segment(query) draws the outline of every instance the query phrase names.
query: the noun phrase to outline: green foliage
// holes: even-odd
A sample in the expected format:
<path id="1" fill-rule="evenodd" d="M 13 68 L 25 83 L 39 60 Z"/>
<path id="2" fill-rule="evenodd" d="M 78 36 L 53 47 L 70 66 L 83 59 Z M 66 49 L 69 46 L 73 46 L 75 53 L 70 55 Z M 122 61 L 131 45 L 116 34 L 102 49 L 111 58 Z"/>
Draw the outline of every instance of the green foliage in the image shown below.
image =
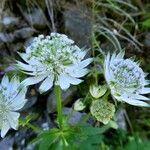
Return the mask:
<path id="1" fill-rule="evenodd" d="M 99 128 L 100 127 L 82 126 L 67 126 L 62 129 L 64 130 L 58 129 L 51 129 L 47 131 L 42 131 L 38 136 L 33 142 L 36 142 L 38 146 L 36 146 L 36 150 L 76 150 L 85 150 L 83 149 L 90 150 L 99 150 L 103 140 L 103 135 L 102 135 L 106 130 L 110 128 L 110 125 L 109 125 Z"/>
<path id="2" fill-rule="evenodd" d="M 142 44 L 136 40 L 136 38 L 129 32 L 131 32 L 133 28 L 137 29 L 137 24 L 131 14 L 133 13 L 131 12 L 137 12 L 138 9 L 130 3 L 128 2 L 117 0 L 104 0 L 106 1 L 100 0 L 95 0 L 93 3 L 93 12 L 94 20 L 93 18 L 94 25 L 93 30 L 95 31 L 96 35 L 95 39 L 98 39 L 96 40 L 94 40 L 96 45 L 99 50 L 100 48 L 102 52 L 103 50 L 97 45 L 99 45 L 98 42 L 99 37 L 101 39 L 106 39 L 107 42 L 110 43 L 111 49 L 117 50 L 121 50 L 122 46 L 121 47 L 120 39 L 123 40 L 130 42 L 136 49 L 140 50 L 140 48 L 139 48 Z"/>
<path id="3" fill-rule="evenodd" d="M 143 17 L 145 18 L 142 22 L 142 27 L 146 29 L 149 29 L 150 27 L 150 13 L 148 12 L 146 12 Z"/>
<path id="4" fill-rule="evenodd" d="M 147 19 L 142 22 L 142 26 L 145 28 L 150 28 L 150 19 Z"/>
<path id="5" fill-rule="evenodd" d="M 119 150 L 149 150 L 150 148 L 150 141 L 148 141 L 144 140 L 144 141 L 139 137 L 130 137 L 129 141 L 124 147 L 120 147 L 116 149 Z"/>

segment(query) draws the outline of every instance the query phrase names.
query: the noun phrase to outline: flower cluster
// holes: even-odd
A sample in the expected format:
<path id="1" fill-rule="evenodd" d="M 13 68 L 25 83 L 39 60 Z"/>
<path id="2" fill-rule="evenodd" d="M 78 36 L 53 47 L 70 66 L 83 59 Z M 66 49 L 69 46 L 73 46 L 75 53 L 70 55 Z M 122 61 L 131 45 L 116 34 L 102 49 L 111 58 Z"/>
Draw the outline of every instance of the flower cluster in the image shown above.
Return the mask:
<path id="1" fill-rule="evenodd" d="M 0 121 L 1 137 L 4 137 L 6 133 L 7 133 L 10 128 L 17 129 L 18 125 L 18 119 L 20 115 L 17 111 L 16 113 L 16 111 L 22 108 L 26 102 L 27 100 L 25 99 L 26 89 L 27 88 L 19 89 L 20 83 L 18 79 L 14 77 L 13 77 L 10 82 L 7 76 L 4 76 L 1 82 L 0 87 Z"/>
<path id="2" fill-rule="evenodd" d="M 102 99 L 98 100 L 96 100 L 92 102 L 92 104 L 90 108 L 91 114 L 99 121 L 105 124 L 107 124 L 114 115 L 115 111 L 115 107 L 112 103 L 105 101 Z"/>
<path id="3" fill-rule="evenodd" d="M 10 128 L 17 129 L 18 125 L 18 119 L 20 115 L 17 111 L 21 109 L 25 105 L 26 101 L 25 97 L 27 89 L 26 87 L 37 83 L 41 82 L 39 89 L 41 93 L 48 91 L 53 85 L 59 86 L 64 90 L 68 89 L 72 85 L 76 85 L 82 82 L 80 78 L 87 74 L 89 70 L 86 67 L 92 62 L 92 58 L 84 59 L 87 53 L 87 51 L 81 49 L 76 45 L 75 45 L 73 40 L 69 39 L 66 35 L 57 33 L 52 33 L 48 36 L 40 35 L 38 37 L 34 38 L 32 43 L 27 47 L 25 53 L 18 53 L 24 61 L 24 63 L 17 61 L 16 66 L 24 73 L 31 76 L 20 82 L 18 78 L 14 77 L 10 80 L 7 76 L 4 76 L 1 82 L 0 87 L 0 121 L 1 137 L 4 137 Z M 108 54 L 105 58 L 104 65 L 104 72 L 106 81 L 110 89 L 112 96 L 119 101 L 123 101 L 132 105 L 141 106 L 149 106 L 149 104 L 143 101 L 149 101 L 150 99 L 142 95 L 150 93 L 150 88 L 146 87 L 148 85 L 148 81 L 145 79 L 146 75 L 136 62 L 131 59 L 124 59 L 124 52 L 120 52 L 119 54 L 113 53 L 113 55 Z M 92 115 L 99 121 L 107 124 L 114 115 L 115 111 L 115 106 L 111 103 L 107 101 L 108 95 L 109 93 L 106 85 L 91 85 L 90 88 L 90 93 L 93 100 L 90 109 Z M 86 107 L 81 98 L 74 103 L 74 110 L 79 111 L 83 110 Z M 61 105 L 61 100 L 59 97 L 60 103 Z"/>
<path id="4" fill-rule="evenodd" d="M 62 34 L 55 33 L 51 33 L 50 36 L 48 36 L 44 37 L 44 35 L 40 35 L 33 40 L 32 44 L 27 47 L 26 49 L 26 53 L 21 53 L 20 55 L 24 60 L 27 63 L 18 62 L 17 66 L 25 73 L 32 76 L 23 81 L 24 86 L 35 84 L 41 81 L 43 81 L 39 89 L 41 93 L 46 91 L 50 89 L 53 85 L 53 84 L 58 85 L 64 90 L 69 88 L 70 84 L 76 85 L 80 83 L 82 80 L 78 78 L 82 77 L 88 73 L 88 69 L 84 68 L 91 63 L 92 59 L 90 58 L 83 60 L 87 52 L 81 49 L 76 45 L 75 45 L 73 40 L 69 39 L 66 35 Z"/>
<path id="5" fill-rule="evenodd" d="M 143 71 L 139 66 L 139 64 L 135 62 L 131 59 L 124 59 L 124 52 L 120 52 L 119 54 L 115 54 L 115 52 L 111 57 L 110 54 L 108 54 L 105 59 L 104 68 L 105 74 L 105 78 L 111 90 L 111 95 L 119 101 L 123 101 L 132 105 L 139 106 L 148 106 L 150 105 L 145 102 L 142 101 L 147 101 L 150 99 L 146 97 L 141 94 L 145 94 L 150 93 L 150 88 L 144 87 L 149 84 L 147 80 L 145 80 L 146 75 Z"/>

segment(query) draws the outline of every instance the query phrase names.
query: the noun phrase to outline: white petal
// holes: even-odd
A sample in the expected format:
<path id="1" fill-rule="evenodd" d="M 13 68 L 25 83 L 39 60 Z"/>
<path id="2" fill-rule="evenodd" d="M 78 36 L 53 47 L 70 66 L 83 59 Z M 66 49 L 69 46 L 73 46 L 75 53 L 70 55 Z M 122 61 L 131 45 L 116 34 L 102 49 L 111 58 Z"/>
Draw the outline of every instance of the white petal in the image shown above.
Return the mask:
<path id="1" fill-rule="evenodd" d="M 72 68 L 68 68 L 66 71 L 70 76 L 79 78 L 85 76 L 89 71 L 89 70 L 85 68 L 86 69 L 79 69 L 76 67 L 77 68 L 73 67 Z"/>
<path id="2" fill-rule="evenodd" d="M 123 50 L 120 52 L 119 53 L 116 57 L 118 59 L 122 59 L 124 57 L 125 53 L 125 51 Z"/>
<path id="3" fill-rule="evenodd" d="M 146 94 L 150 93 L 150 88 L 144 88 L 140 91 L 141 93 L 142 94 Z"/>
<path id="4" fill-rule="evenodd" d="M 7 117 L 10 127 L 16 130 L 18 126 L 18 119 L 20 115 L 19 113 L 15 112 L 8 112 Z"/>
<path id="5" fill-rule="evenodd" d="M 105 59 L 104 65 L 105 77 L 105 78 L 107 82 L 110 81 L 110 76 L 109 65 L 110 61 L 109 63 L 110 59 L 110 54 L 108 53 Z"/>
<path id="6" fill-rule="evenodd" d="M 78 67 L 82 69 L 83 68 L 84 68 L 90 64 L 93 60 L 92 58 L 89 58 L 84 60 L 80 62 L 79 61 Z"/>
<path id="7" fill-rule="evenodd" d="M 19 87 L 20 81 L 19 83 L 19 78 L 18 80 L 15 76 L 11 78 L 11 80 L 7 86 L 8 87 L 7 90 L 8 94 L 10 95 L 15 92 L 16 92 L 18 87 Z"/>
<path id="8" fill-rule="evenodd" d="M 149 107 L 150 105 L 142 101 L 138 100 L 132 100 L 134 99 L 130 100 L 132 99 L 128 100 L 130 99 L 125 100 L 127 101 L 123 100 L 127 103 L 135 106 L 142 106 Z"/>
<path id="9" fill-rule="evenodd" d="M 13 88 L 18 87 L 20 83 L 19 80 L 19 78 L 15 76 L 11 79 L 11 81 L 13 84 Z"/>
<path id="10" fill-rule="evenodd" d="M 77 85 L 83 81 L 80 79 L 74 78 L 76 77 L 71 77 L 71 76 L 66 74 L 64 75 L 66 79 L 67 81 L 68 79 L 68 82 L 74 85 Z"/>
<path id="11" fill-rule="evenodd" d="M 2 123 L 1 133 L 1 137 L 4 138 L 4 137 L 10 128 L 10 126 L 8 122 L 9 121 L 6 121 Z"/>
<path id="12" fill-rule="evenodd" d="M 87 53 L 88 52 L 84 50 L 80 52 L 79 55 L 81 59 L 83 59 Z"/>
<path id="13" fill-rule="evenodd" d="M 21 71 L 22 73 L 33 76 L 36 76 L 37 73 L 35 72 L 33 72 Z M 40 74 L 40 73 L 39 72 L 39 74 Z"/>
<path id="14" fill-rule="evenodd" d="M 10 110 L 15 111 L 20 109 L 24 106 L 27 101 L 25 98 L 26 93 L 26 89 L 22 89 L 18 94 L 12 101 L 11 99 Z"/>
<path id="15" fill-rule="evenodd" d="M 35 70 L 31 65 L 25 64 L 21 62 L 17 61 L 16 67 L 17 67 L 23 70 L 28 71 L 34 71 Z"/>
<path id="16" fill-rule="evenodd" d="M 144 102 L 139 100 L 133 99 L 129 97 L 125 94 L 125 95 L 122 96 L 122 100 L 127 103 L 135 106 L 148 106 L 146 107 L 150 106 L 150 105 Z"/>
<path id="17" fill-rule="evenodd" d="M 26 86 L 33 85 L 40 82 L 41 81 L 45 79 L 47 75 L 39 75 L 41 76 L 30 77 L 26 79 L 21 82 L 21 85 Z"/>
<path id="18" fill-rule="evenodd" d="M 113 62 L 116 58 L 116 53 L 113 53 L 110 60 L 110 63 L 114 63 Z"/>
<path id="19" fill-rule="evenodd" d="M 57 80 L 56 85 L 60 85 L 61 89 L 65 90 L 69 88 L 70 84 L 68 81 L 68 80 L 64 74 L 61 74 L 58 78 L 58 82 Z"/>
<path id="20" fill-rule="evenodd" d="M 1 84 L 3 87 L 7 87 L 9 83 L 9 81 L 8 76 L 5 75 L 2 79 Z"/>
<path id="21" fill-rule="evenodd" d="M 144 96 L 140 95 L 134 95 L 133 98 L 140 100 L 150 100 L 150 99 Z"/>
<path id="22" fill-rule="evenodd" d="M 145 84 L 145 86 L 150 84 L 150 80 L 145 80 L 144 86 Z"/>
<path id="23" fill-rule="evenodd" d="M 24 53 L 17 52 L 22 59 L 26 62 L 28 62 L 28 54 Z"/>
<path id="24" fill-rule="evenodd" d="M 39 88 L 40 93 L 42 93 L 48 91 L 53 85 L 54 77 L 52 76 L 50 76 L 46 78 L 42 83 Z"/>

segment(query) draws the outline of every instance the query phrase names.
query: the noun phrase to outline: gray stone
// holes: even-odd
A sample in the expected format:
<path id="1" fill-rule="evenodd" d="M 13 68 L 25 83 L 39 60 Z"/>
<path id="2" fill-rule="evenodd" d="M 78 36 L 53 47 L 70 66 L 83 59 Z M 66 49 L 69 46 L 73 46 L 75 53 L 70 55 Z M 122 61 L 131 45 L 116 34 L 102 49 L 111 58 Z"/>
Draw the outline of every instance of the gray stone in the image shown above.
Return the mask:
<path id="1" fill-rule="evenodd" d="M 86 113 L 76 112 L 78 111 L 73 111 L 73 112 L 68 121 L 68 122 L 70 125 L 74 125 L 78 123 L 85 114 L 86 116 Z M 63 108 L 63 114 L 65 115 L 69 115 L 72 111 L 72 109 L 70 108 L 65 108 L 67 107 Z"/>
<path id="2" fill-rule="evenodd" d="M 65 105 L 70 102 L 71 102 L 73 97 L 75 94 L 77 90 L 77 88 L 75 87 L 71 87 L 67 90 L 62 92 L 62 101 L 63 105 Z M 56 111 L 56 102 L 55 98 L 54 91 L 52 91 L 48 98 L 47 103 L 47 109 L 48 113 L 52 113 Z"/>
<path id="3" fill-rule="evenodd" d="M 30 13 L 24 12 L 23 13 L 24 16 L 30 25 L 37 29 L 44 29 L 47 25 L 47 21 L 46 17 L 42 11 L 42 9 L 35 8 L 31 10 Z"/>
<path id="4" fill-rule="evenodd" d="M 26 127 L 22 127 L 24 128 L 20 128 L 15 134 L 13 138 L 14 140 L 14 142 L 17 148 L 17 150 L 23 150 L 24 149 L 26 145 L 26 141 L 28 138 L 33 136 L 34 134 L 35 136 L 35 132 L 32 130 Z"/>
<path id="5" fill-rule="evenodd" d="M 0 32 L 0 43 L 11 43 L 17 39 L 26 39 L 31 37 L 35 32 L 35 30 L 29 27 L 25 27 L 23 28 L 15 30 L 13 33 L 8 33 Z"/>
<path id="6" fill-rule="evenodd" d="M 31 37 L 35 32 L 35 30 L 29 27 L 25 27 L 14 31 L 14 35 L 16 39 L 26 39 Z"/>
<path id="7" fill-rule="evenodd" d="M 64 11 L 64 15 L 65 29 L 73 40 L 75 40 L 75 41 L 79 46 L 89 48 L 91 45 L 90 41 L 91 37 L 91 33 L 92 27 L 90 18 L 91 14 L 91 13 L 84 3 L 80 3 L 82 4 L 78 4 L 78 6 L 77 6 L 70 4 L 70 8 L 69 8 Z"/>
<path id="8" fill-rule="evenodd" d="M 123 129 L 123 130 L 127 131 L 127 126 L 125 116 L 126 110 L 123 108 L 121 108 L 117 110 L 116 115 L 116 119 L 118 127 L 119 128 Z"/>
<path id="9" fill-rule="evenodd" d="M 73 108 L 69 108 L 65 107 L 63 109 L 63 114 L 69 116 L 68 123 L 68 124 L 73 125 L 77 124 L 77 122 L 78 124 L 80 120 L 86 115 L 87 115 L 87 114 L 83 112 L 78 112 L 71 109 Z M 94 119 L 92 118 L 94 117 L 88 116 L 86 120 L 85 119 L 85 123 L 84 121 L 83 124 L 92 125 L 94 124 Z"/>
<path id="10" fill-rule="evenodd" d="M 6 137 L 0 141 L 0 150 L 13 150 L 13 146 L 14 140 L 12 137 L 8 136 Z"/>
<path id="11" fill-rule="evenodd" d="M 32 88 L 28 90 L 26 100 L 27 98 L 27 103 L 25 105 L 20 111 L 24 111 L 30 108 L 36 103 L 38 98 L 38 94 L 35 89 Z"/>
<path id="12" fill-rule="evenodd" d="M 13 34 L 11 33 L 6 33 L 0 32 L 0 43 L 9 43 L 13 42 L 15 38 Z"/>
<path id="13" fill-rule="evenodd" d="M 38 142 L 34 142 L 34 143 L 29 144 L 24 148 L 21 150 L 34 150 L 37 143 Z"/>
<path id="14" fill-rule="evenodd" d="M 144 43 L 146 47 L 150 47 L 150 32 L 148 32 L 145 34 L 145 38 Z"/>
<path id="15" fill-rule="evenodd" d="M 15 27 L 15 24 L 16 26 L 19 22 L 19 19 L 14 17 L 8 16 L 3 17 L 0 21 L 0 25 L 4 28 L 2 29 L 11 29 Z"/>

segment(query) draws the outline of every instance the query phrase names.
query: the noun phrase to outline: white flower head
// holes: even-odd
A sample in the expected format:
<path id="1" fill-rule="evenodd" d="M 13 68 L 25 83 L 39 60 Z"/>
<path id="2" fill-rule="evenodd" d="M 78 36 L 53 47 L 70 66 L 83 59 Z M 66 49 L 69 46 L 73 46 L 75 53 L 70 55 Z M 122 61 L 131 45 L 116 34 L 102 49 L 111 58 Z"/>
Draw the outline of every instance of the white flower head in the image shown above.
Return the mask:
<path id="1" fill-rule="evenodd" d="M 24 60 L 27 64 L 19 62 L 18 62 L 17 66 L 25 73 L 33 76 L 22 81 L 25 86 L 35 84 L 41 81 L 43 81 L 39 89 L 41 93 L 46 91 L 50 89 L 53 85 L 53 84 L 58 85 L 63 89 L 65 90 L 69 88 L 70 84 L 75 85 L 79 84 L 82 80 L 78 78 L 82 77 L 88 73 L 88 69 L 84 67 L 86 67 L 91 63 L 92 59 L 90 58 L 83 60 L 87 52 L 86 51 L 81 49 L 77 46 L 75 45 L 73 40 L 69 39 L 66 35 L 57 33 L 52 33 L 48 36 L 44 37 L 43 35 L 39 35 L 38 37 L 34 38 L 33 42 L 26 48 L 26 53 L 21 53 L 20 55 Z"/>
<path id="2" fill-rule="evenodd" d="M 17 111 L 16 113 L 16 111 L 22 108 L 26 102 L 25 96 L 27 89 L 25 88 L 19 89 L 20 84 L 19 80 L 15 77 L 12 78 L 10 82 L 7 76 L 4 76 L 2 79 L 0 86 L 0 121 L 1 137 L 4 137 L 6 133 L 7 133 L 10 128 L 12 128 L 16 130 L 18 126 L 18 119 L 20 115 Z"/>
<path id="3" fill-rule="evenodd" d="M 124 52 L 120 52 L 119 54 L 113 53 L 113 55 L 111 57 L 108 53 L 105 59 L 104 66 L 105 78 L 108 84 L 111 91 L 112 96 L 119 101 L 123 101 L 132 105 L 139 106 L 148 106 L 150 105 L 143 101 L 149 101 L 149 98 L 146 97 L 142 95 L 150 93 L 150 88 L 146 87 L 147 84 L 148 86 L 148 81 L 145 79 L 146 75 L 143 71 L 139 66 L 139 64 L 135 62 L 131 59 L 124 59 Z"/>

